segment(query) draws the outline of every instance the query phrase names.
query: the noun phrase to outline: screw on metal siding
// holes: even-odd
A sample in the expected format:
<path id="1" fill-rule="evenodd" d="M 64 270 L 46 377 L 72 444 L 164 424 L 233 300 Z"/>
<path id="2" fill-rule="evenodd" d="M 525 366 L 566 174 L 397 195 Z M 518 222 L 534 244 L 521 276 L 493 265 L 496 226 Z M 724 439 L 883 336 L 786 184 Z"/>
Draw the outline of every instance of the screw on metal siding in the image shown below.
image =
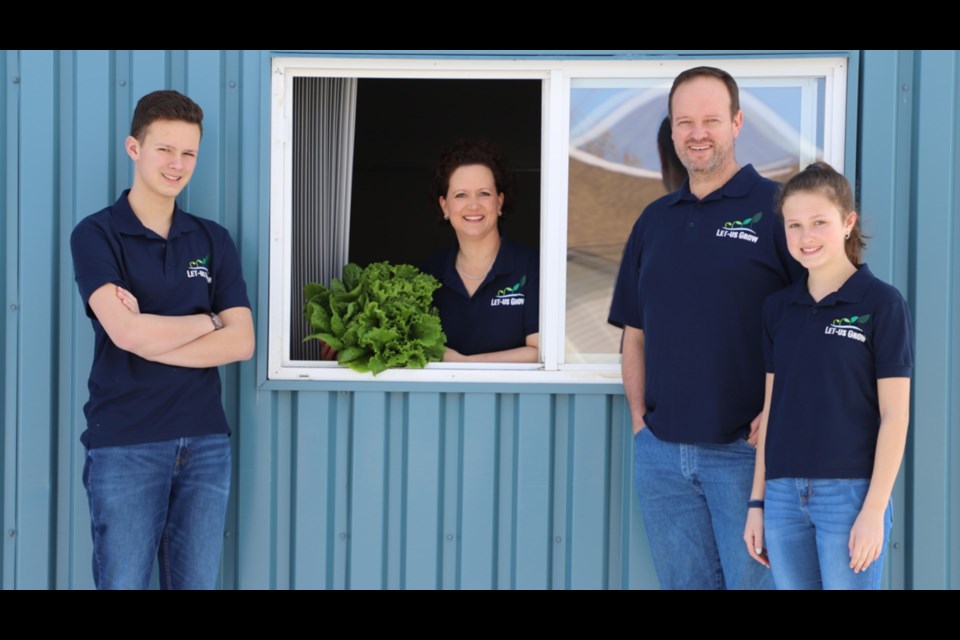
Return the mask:
<path id="1" fill-rule="evenodd" d="M 12 83 L 15 84 L 19 84 L 20 82 L 20 77 L 18 76 L 13 76 L 12 79 Z"/>
<path id="2" fill-rule="evenodd" d="M 556 536 L 555 539 L 555 543 L 559 544 L 562 542 L 562 538 L 560 536 Z"/>
<path id="3" fill-rule="evenodd" d="M 231 88 L 235 88 L 237 86 L 235 81 L 230 81 L 228 86 Z"/>
<path id="4" fill-rule="evenodd" d="M 126 80 L 121 80 L 120 79 L 119 84 L 121 87 L 126 86 L 127 83 Z"/>
<path id="5" fill-rule="evenodd" d="M 10 309 L 11 311 L 15 311 L 18 309 L 18 305 L 14 303 L 12 304 L 10 304 Z"/>
<path id="6" fill-rule="evenodd" d="M 345 532 L 341 532 L 339 535 L 339 537 L 342 541 L 343 540 L 346 538 L 346 534 Z"/>
<path id="7" fill-rule="evenodd" d="M 894 542 L 892 545 L 892 546 L 895 550 L 899 550 L 901 545 L 900 544 L 899 542 Z"/>
<path id="8" fill-rule="evenodd" d="M 903 84 L 901 88 L 901 89 L 903 92 L 907 92 L 911 89 L 910 88 L 908 84 Z"/>
<path id="9" fill-rule="evenodd" d="M 16 533 L 14 529 L 10 529 L 8 532 L 8 538 L 12 539 L 13 538 L 15 537 Z"/>
<path id="10" fill-rule="evenodd" d="M 447 534 L 446 538 L 448 541 L 452 541 L 454 537 L 453 534 Z"/>

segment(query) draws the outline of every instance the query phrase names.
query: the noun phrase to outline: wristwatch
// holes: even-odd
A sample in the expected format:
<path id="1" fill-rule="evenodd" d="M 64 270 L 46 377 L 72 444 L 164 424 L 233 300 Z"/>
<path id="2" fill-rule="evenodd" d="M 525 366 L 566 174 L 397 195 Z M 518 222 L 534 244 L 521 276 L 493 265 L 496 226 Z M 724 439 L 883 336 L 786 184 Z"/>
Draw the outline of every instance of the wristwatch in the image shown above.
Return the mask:
<path id="1" fill-rule="evenodd" d="M 211 312 L 208 314 L 214 326 L 215 330 L 219 330 L 223 328 L 223 324 L 218 314 Z"/>

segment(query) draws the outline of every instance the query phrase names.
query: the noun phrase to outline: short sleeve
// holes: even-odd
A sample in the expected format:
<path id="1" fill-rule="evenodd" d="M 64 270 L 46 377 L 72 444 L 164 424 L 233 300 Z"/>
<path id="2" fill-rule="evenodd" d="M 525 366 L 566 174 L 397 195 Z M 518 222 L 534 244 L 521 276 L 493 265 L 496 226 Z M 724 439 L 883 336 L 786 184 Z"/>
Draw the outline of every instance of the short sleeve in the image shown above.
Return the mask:
<path id="1" fill-rule="evenodd" d="M 894 287 L 888 287 L 890 295 L 889 300 L 881 309 L 877 307 L 873 338 L 876 372 L 876 378 L 911 377 L 914 361 L 912 324 L 907 303 L 899 292 Z"/>
<path id="2" fill-rule="evenodd" d="M 250 307 L 248 295 L 236 246 L 226 230 L 221 228 L 222 235 L 221 240 L 220 259 L 215 266 L 215 288 L 212 305 L 212 310 L 217 313 L 236 307 Z"/>
<path id="3" fill-rule="evenodd" d="M 767 373 L 775 373 L 774 363 L 775 319 L 775 302 L 772 296 L 765 300 L 762 311 L 762 347 L 765 371 Z"/>
<path id="4" fill-rule="evenodd" d="M 87 218 L 79 223 L 71 235 L 71 248 L 77 285 L 86 310 L 87 317 L 96 317 L 89 305 L 90 296 L 103 285 L 111 283 L 125 288 L 129 287 L 121 261 L 118 241 L 111 237 L 106 228 Z"/>
<path id="5" fill-rule="evenodd" d="M 630 326 L 635 328 L 642 329 L 642 315 L 639 290 L 639 280 L 645 216 L 641 215 L 635 224 L 632 230 L 624 251 L 615 285 L 608 319 L 609 323 L 618 327 Z"/>

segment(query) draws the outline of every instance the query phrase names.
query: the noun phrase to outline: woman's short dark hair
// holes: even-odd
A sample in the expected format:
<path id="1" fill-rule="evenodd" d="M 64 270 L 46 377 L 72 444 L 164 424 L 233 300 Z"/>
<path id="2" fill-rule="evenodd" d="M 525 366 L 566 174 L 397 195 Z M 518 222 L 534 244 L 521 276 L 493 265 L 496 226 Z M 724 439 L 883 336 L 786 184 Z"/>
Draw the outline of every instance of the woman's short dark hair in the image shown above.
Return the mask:
<path id="1" fill-rule="evenodd" d="M 439 204 L 439 198 L 448 196 L 450 176 L 461 166 L 480 165 L 487 167 L 493 175 L 497 194 L 504 194 L 504 203 L 501 210 L 505 216 L 510 210 L 512 197 L 512 178 L 504 163 L 499 145 L 483 140 L 459 140 L 441 154 L 434 172 L 432 194 L 438 221 L 443 221 L 443 212 Z"/>
<path id="2" fill-rule="evenodd" d="M 145 95 L 139 100 L 135 109 L 131 125 L 130 135 L 142 143 L 148 126 L 157 120 L 174 121 L 180 121 L 195 124 L 200 128 L 201 137 L 203 130 L 202 125 L 203 111 L 199 105 L 188 97 L 174 90 L 158 90 Z"/>
<path id="3" fill-rule="evenodd" d="M 850 184 L 845 177 L 825 162 L 819 161 L 809 165 L 802 171 L 794 176 L 781 187 L 778 199 L 778 210 L 782 211 L 783 205 L 787 198 L 797 193 L 820 193 L 833 203 L 844 218 L 850 211 L 856 211 L 855 198 Z M 866 245 L 866 236 L 862 233 L 861 216 L 858 215 L 854 225 L 845 243 L 845 250 L 848 257 L 854 265 L 859 265 Z"/>

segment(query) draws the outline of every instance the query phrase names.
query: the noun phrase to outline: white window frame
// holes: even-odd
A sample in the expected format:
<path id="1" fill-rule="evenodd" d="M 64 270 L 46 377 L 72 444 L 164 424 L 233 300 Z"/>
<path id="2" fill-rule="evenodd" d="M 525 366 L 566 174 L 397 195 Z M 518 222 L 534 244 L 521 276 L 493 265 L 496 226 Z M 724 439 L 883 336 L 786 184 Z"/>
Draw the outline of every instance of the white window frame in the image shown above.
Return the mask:
<path id="1" fill-rule="evenodd" d="M 846 122 L 847 58 L 841 57 L 822 58 L 633 60 L 594 61 L 529 59 L 505 60 L 318 58 L 277 57 L 272 60 L 270 179 L 270 210 L 267 378 L 272 381 L 284 380 L 422 382 L 534 383 L 543 384 L 590 383 L 608 384 L 621 382 L 619 363 L 564 363 L 565 351 L 569 118 L 571 80 L 582 78 L 657 78 L 668 89 L 677 73 L 700 64 L 719 66 L 739 80 L 755 77 L 825 78 L 824 115 L 824 160 L 843 171 Z M 290 287 L 292 161 L 293 77 L 417 78 L 422 79 L 534 79 L 542 82 L 540 253 L 541 257 L 540 364 L 474 364 L 432 363 L 424 369 L 390 369 L 376 376 L 360 374 L 334 363 L 290 360 L 288 331 L 294 307 Z M 817 100 L 815 94 L 802 105 L 803 119 L 816 118 Z"/>

